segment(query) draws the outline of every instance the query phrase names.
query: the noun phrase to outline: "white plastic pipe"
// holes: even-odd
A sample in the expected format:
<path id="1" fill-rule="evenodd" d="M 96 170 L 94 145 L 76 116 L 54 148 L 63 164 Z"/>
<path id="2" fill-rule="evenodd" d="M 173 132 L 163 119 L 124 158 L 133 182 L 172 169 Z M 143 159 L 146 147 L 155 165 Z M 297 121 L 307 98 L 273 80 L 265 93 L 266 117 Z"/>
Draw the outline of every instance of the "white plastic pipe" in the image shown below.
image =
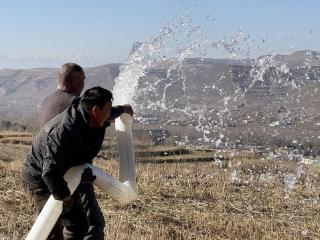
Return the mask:
<path id="1" fill-rule="evenodd" d="M 136 175 L 135 164 L 136 166 L 134 155 L 132 139 L 131 122 L 131 117 L 129 113 L 125 113 L 115 120 L 115 126 L 117 138 L 117 142 L 119 155 L 119 179 L 121 182 L 125 182 L 129 185 L 136 191 Z"/>
<path id="2" fill-rule="evenodd" d="M 28 240 L 46 240 L 49 235 L 52 229 L 60 215 L 62 211 L 63 201 L 55 200 L 52 195 L 51 195 L 40 213 L 26 238 Z M 68 185 L 68 187 L 71 193 L 72 194 L 80 183 L 82 172 L 83 174 L 84 165 L 73 167 L 68 170 L 64 176 L 64 178 Z"/>
<path id="3" fill-rule="evenodd" d="M 90 167 L 93 173 L 96 177 L 94 184 L 98 187 L 103 190 L 120 203 L 125 204 L 137 199 L 138 197 L 136 192 L 135 163 L 133 152 L 131 126 L 130 127 L 131 117 L 129 114 L 122 114 L 120 122 L 116 120 L 117 138 L 118 138 L 119 164 L 119 176 L 123 183 L 108 174 L 101 169 L 90 164 L 87 164 L 70 168 L 64 176 L 64 178 L 68 185 L 70 192 L 73 193 L 81 181 L 81 177 L 84 169 Z M 26 238 L 26 240 L 45 240 L 49 235 L 61 213 L 63 204 L 62 201 L 56 200 L 51 195 L 47 202 L 37 218 L 34 224 Z"/>
<path id="4" fill-rule="evenodd" d="M 135 190 L 127 183 L 129 182 L 121 183 L 121 182 L 105 172 L 101 169 L 90 164 L 87 164 L 79 166 L 73 167 L 68 170 L 65 175 L 64 178 L 67 183 L 71 193 L 73 193 L 79 184 L 81 180 L 81 176 L 85 168 L 90 167 L 93 173 L 96 177 L 94 184 L 98 187 L 105 191 L 112 197 L 120 203 L 125 204 L 130 202 L 136 200 L 138 196 Z M 62 207 L 63 205 L 62 201 L 56 200 L 51 195 L 47 202 L 37 218 L 26 239 L 29 240 L 45 240 L 49 235 L 52 229 L 60 215 L 62 211 Z"/>

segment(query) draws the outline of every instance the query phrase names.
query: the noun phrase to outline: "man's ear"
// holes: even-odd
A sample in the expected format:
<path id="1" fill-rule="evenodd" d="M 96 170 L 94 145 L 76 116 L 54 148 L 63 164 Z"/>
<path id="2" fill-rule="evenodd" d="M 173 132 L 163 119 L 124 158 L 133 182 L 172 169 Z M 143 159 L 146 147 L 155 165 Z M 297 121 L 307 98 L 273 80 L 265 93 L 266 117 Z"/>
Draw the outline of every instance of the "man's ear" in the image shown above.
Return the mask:
<path id="1" fill-rule="evenodd" d="M 97 113 L 99 108 L 96 104 L 92 109 L 91 111 L 92 111 L 93 116 L 97 116 Z"/>

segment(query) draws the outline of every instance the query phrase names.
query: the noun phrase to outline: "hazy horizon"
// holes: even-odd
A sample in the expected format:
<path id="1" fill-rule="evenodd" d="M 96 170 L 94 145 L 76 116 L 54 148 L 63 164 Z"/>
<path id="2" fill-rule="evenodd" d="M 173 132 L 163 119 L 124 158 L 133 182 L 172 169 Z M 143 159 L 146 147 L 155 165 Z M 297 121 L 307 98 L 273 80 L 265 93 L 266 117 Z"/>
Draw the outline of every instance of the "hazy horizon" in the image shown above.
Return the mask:
<path id="1" fill-rule="evenodd" d="M 232 42 L 235 38 L 241 38 L 242 43 L 236 47 L 246 54 L 236 56 L 224 51 L 207 51 L 205 57 L 218 59 L 225 58 L 251 58 L 272 53 L 279 54 L 289 54 L 298 50 L 309 50 L 320 51 L 320 31 L 317 25 L 317 10 L 320 6 L 320 2 L 313 0 L 306 2 L 285 0 L 280 2 L 273 0 L 266 2 L 258 2 L 253 0 L 241 1 L 229 1 L 189 0 L 152 2 L 143 0 L 133 2 L 126 0 L 115 2 L 107 2 L 96 0 L 88 2 L 79 0 L 76 5 L 66 1 L 44 2 L 33 1 L 21 2 L 14 0 L 9 2 L 3 2 L 0 11 L 0 27 L 2 35 L 0 42 L 0 68 L 15 68 L 58 67 L 65 62 L 77 62 L 86 67 L 101 65 L 111 63 L 126 62 L 134 42 L 146 42 L 158 35 L 160 30 L 185 13 L 192 19 L 192 24 L 200 28 L 203 35 L 207 39 L 218 41 Z"/>

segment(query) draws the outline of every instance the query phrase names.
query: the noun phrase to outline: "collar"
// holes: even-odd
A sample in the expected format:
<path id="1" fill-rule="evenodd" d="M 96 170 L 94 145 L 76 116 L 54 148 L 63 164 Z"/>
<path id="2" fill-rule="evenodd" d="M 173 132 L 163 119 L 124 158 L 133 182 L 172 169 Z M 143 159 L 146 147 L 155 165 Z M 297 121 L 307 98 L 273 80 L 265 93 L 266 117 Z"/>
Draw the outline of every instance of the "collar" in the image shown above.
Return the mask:
<path id="1" fill-rule="evenodd" d="M 89 120 L 88 120 L 89 118 L 88 113 L 82 108 L 81 104 L 78 104 L 77 109 L 81 116 L 84 122 L 85 123 L 89 125 Z"/>
<path id="2" fill-rule="evenodd" d="M 80 96 L 76 94 L 69 90 L 60 88 L 59 87 L 55 90 L 57 91 L 64 92 L 71 95 L 78 96 Z"/>

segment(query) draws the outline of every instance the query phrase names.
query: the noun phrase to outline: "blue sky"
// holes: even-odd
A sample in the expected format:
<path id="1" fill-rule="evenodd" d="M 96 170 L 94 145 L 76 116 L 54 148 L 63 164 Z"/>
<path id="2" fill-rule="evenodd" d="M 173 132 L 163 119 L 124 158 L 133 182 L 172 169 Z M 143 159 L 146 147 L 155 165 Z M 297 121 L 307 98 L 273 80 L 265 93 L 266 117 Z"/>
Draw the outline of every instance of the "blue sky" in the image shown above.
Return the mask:
<path id="1" fill-rule="evenodd" d="M 320 22 L 319 17 L 320 1 L 314 0 L 303 1 L 299 0 L 271 0 L 267 1 L 257 0 L 186 0 L 182 1 L 166 0 L 120 0 L 114 1 L 92 0 L 83 0 L 73 1 L 69 0 L 41 1 L 32 0 L 24 1 L 13 0 L 9 1 L 2 1 L 0 7 L 0 28 L 1 32 L 0 45 L 0 56 L 6 56 L 9 60 L 33 57 L 50 58 L 74 55 L 84 55 L 89 58 L 99 55 L 107 62 L 125 61 L 134 41 L 146 41 L 158 33 L 159 29 L 180 14 L 182 10 L 186 10 L 199 25 L 207 25 L 205 16 L 209 15 L 214 19 L 221 32 L 236 33 L 240 29 L 246 34 L 251 36 L 258 43 L 263 39 L 267 39 L 265 47 L 256 54 L 264 54 L 263 51 L 272 51 L 283 53 L 299 49 L 320 49 Z"/>

